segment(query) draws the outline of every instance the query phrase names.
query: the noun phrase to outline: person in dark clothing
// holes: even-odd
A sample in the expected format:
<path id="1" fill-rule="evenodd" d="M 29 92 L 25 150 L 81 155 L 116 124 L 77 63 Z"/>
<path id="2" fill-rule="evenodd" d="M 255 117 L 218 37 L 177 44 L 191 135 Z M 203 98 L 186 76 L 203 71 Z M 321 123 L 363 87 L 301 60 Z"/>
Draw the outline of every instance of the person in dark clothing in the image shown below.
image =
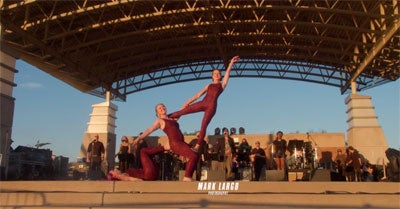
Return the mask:
<path id="1" fill-rule="evenodd" d="M 105 149 L 103 144 L 100 140 L 99 142 L 99 136 L 97 133 L 94 137 L 93 141 L 89 144 L 87 152 L 87 157 L 86 159 L 89 164 L 90 162 L 90 170 L 96 171 L 100 171 L 101 169 L 101 163 L 104 159 Z"/>
<path id="2" fill-rule="evenodd" d="M 207 136 L 204 139 L 204 143 L 201 144 L 197 152 L 199 157 L 198 160 L 196 168 L 196 180 L 199 181 L 201 180 L 202 167 L 208 163 L 212 163 L 207 161 L 210 161 L 210 157 L 208 151 L 209 144 L 209 140 Z M 190 143 L 191 146 L 194 147 L 196 146 L 200 132 L 197 132 L 196 135 L 197 138 L 193 139 Z"/>
<path id="3" fill-rule="evenodd" d="M 347 161 L 347 165 L 351 164 L 352 165 L 354 169 L 355 181 L 361 181 L 361 174 L 363 173 L 362 166 L 363 164 L 359 153 L 354 147 L 350 146 L 348 148 L 350 156 L 350 159 L 348 163 Z"/>
<path id="4" fill-rule="evenodd" d="M 246 138 L 243 138 L 241 143 L 239 144 L 238 149 L 238 161 L 240 166 L 244 167 L 248 165 L 250 161 L 250 157 L 251 147 L 248 143 Z"/>
<path id="5" fill-rule="evenodd" d="M 117 154 L 119 162 L 119 169 L 121 172 L 125 172 L 125 170 L 129 168 L 129 163 L 128 165 L 129 160 L 129 156 L 131 152 L 131 147 L 129 143 L 128 139 L 126 136 L 122 136 L 121 138 L 121 142 L 118 153 Z"/>
<path id="6" fill-rule="evenodd" d="M 285 166 L 285 154 L 287 147 L 287 141 L 282 138 L 283 134 L 283 132 L 282 131 L 278 131 L 276 135 L 276 139 L 273 142 L 273 148 L 272 146 L 273 152 L 273 157 L 275 162 L 277 166 L 277 170 L 284 170 Z"/>
<path id="7" fill-rule="evenodd" d="M 265 151 L 261 148 L 260 147 L 260 143 L 261 142 L 257 141 L 255 143 L 255 149 L 254 147 L 251 151 L 251 156 L 254 160 L 254 162 L 253 163 L 255 176 L 254 181 L 259 181 L 261 173 L 262 168 L 266 165 L 266 156 Z"/>
<path id="8" fill-rule="evenodd" d="M 230 137 L 228 129 L 224 128 L 223 131 L 223 137 L 220 138 L 216 140 L 218 140 L 219 150 L 218 152 L 220 157 L 220 161 L 223 161 L 226 172 L 226 178 L 227 180 L 231 180 L 233 178 L 232 173 L 232 162 L 233 156 L 237 155 L 236 154 L 236 150 L 233 138 L 231 137 Z"/>

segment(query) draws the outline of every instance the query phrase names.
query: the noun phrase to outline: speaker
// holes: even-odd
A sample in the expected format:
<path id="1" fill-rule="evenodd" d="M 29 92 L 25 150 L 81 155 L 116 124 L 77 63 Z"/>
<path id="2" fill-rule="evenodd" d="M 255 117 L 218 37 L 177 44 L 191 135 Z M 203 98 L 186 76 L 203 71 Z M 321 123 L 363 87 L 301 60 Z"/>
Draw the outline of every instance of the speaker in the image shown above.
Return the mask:
<path id="1" fill-rule="evenodd" d="M 285 181 L 285 174 L 284 170 L 266 170 L 266 181 Z"/>
<path id="2" fill-rule="evenodd" d="M 221 129 L 217 127 L 216 129 L 215 127 L 214 135 L 221 135 Z"/>
<path id="3" fill-rule="evenodd" d="M 225 173 L 225 164 L 224 162 L 220 162 L 216 160 L 212 160 L 211 163 L 211 170 L 216 171 L 224 171 Z M 217 155 L 216 157 L 218 158 L 219 156 Z"/>
<path id="4" fill-rule="evenodd" d="M 331 181 L 331 177 L 330 170 L 315 170 L 313 175 L 312 176 L 311 181 Z"/>
<path id="5" fill-rule="evenodd" d="M 103 174 L 102 171 L 98 170 L 89 170 L 87 174 L 88 179 L 91 180 L 101 180 L 103 178 Z"/>
<path id="6" fill-rule="evenodd" d="M 267 173 L 266 167 L 267 166 L 263 166 L 261 170 L 260 175 L 259 181 L 266 181 L 266 176 L 267 178 L 266 171 Z"/>
<path id="7" fill-rule="evenodd" d="M 245 134 L 245 129 L 242 127 L 240 127 L 239 130 L 239 134 Z"/>
<path id="8" fill-rule="evenodd" d="M 297 181 L 302 179 L 303 175 L 303 173 L 301 172 L 288 172 L 288 181 Z"/>
<path id="9" fill-rule="evenodd" d="M 207 170 L 205 176 L 204 175 L 204 180 L 209 181 L 224 181 L 226 180 L 225 175 L 225 171 L 217 170 Z"/>
<path id="10" fill-rule="evenodd" d="M 230 133 L 232 135 L 236 134 L 236 128 L 232 127 L 231 126 Z"/>

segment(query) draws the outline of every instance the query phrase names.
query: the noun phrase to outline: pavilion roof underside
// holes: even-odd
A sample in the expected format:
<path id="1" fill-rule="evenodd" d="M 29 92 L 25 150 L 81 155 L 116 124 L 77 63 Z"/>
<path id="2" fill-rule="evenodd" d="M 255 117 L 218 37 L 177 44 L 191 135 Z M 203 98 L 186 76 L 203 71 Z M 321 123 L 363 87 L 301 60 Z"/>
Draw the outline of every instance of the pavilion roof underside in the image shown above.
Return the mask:
<path id="1" fill-rule="evenodd" d="M 215 68 L 224 69 L 232 56 L 239 55 L 242 59 L 234 66 L 230 77 L 246 77 L 288 79 L 318 83 L 338 87 L 343 94 L 350 89 L 352 82 L 356 82 L 356 87 L 359 91 L 399 79 L 400 69 L 399 1 L 394 0 L 380 1 L 364 0 L 306 0 L 270 1 L 256 0 L 224 1 L 214 0 L 130 1 L 126 0 L 112 1 L 44 1 L 40 0 L 12 1 L 5 0 L 1 6 L 1 50 L 33 65 L 83 92 L 104 96 L 106 91 L 110 91 L 114 98 L 125 100 L 128 94 L 151 88 L 174 83 L 210 78 L 210 72 Z"/>

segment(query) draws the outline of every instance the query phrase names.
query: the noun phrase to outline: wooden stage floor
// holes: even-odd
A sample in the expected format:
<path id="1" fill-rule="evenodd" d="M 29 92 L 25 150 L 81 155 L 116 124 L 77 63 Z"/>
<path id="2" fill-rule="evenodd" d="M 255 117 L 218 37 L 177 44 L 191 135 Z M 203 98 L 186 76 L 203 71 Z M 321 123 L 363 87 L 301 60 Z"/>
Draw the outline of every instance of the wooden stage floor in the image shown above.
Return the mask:
<path id="1" fill-rule="evenodd" d="M 0 181 L 0 208 L 20 209 L 31 208 L 47 208 L 90 209 L 105 208 L 109 209 L 118 208 L 295 208 L 299 209 L 306 208 L 383 208 L 394 209 L 400 208 L 400 183 L 396 182 L 270 182 L 234 181 L 212 182 L 203 181 L 199 182 L 155 181 L 148 182 L 144 181 L 138 182 L 104 181 Z"/>

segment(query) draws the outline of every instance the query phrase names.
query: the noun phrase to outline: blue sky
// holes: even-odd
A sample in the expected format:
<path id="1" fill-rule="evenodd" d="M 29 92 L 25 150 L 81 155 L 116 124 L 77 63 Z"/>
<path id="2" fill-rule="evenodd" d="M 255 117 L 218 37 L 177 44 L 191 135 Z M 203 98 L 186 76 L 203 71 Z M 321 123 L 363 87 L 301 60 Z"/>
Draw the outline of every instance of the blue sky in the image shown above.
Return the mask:
<path id="1" fill-rule="evenodd" d="M 217 112 L 209 126 L 207 134 L 213 134 L 216 127 L 244 127 L 247 134 L 262 134 L 274 132 L 281 130 L 285 133 L 306 132 L 335 132 L 346 133 L 348 127 L 345 100 L 348 95 L 340 95 L 340 89 L 325 85 L 289 80 L 245 78 L 231 78 L 226 89 L 220 97 Z M 83 93 L 28 64 L 18 59 L 16 67 L 19 71 L 15 76 L 15 82 L 18 86 L 14 88 L 13 96 L 16 97 L 12 137 L 14 149 L 17 145 L 34 146 L 37 140 L 52 143 L 44 148 L 53 149 L 53 154 L 68 157 L 70 162 L 76 161 L 83 136 L 86 131 L 92 109 L 91 105 L 97 103 L 104 102 L 104 99 Z M 112 102 L 118 106 L 116 128 L 117 140 L 123 135 L 136 135 L 151 125 L 155 119 L 154 106 L 161 102 L 165 104 L 169 112 L 179 109 L 184 102 L 212 80 L 198 80 L 200 81 L 180 83 L 152 89 L 128 95 L 126 102 Z M 384 131 L 389 147 L 398 149 L 400 145 L 400 118 L 400 81 L 399 80 L 358 93 L 371 96 L 378 120 Z M 193 132 L 199 129 L 202 112 L 190 115 L 182 116 L 180 120 L 182 132 Z M 164 133 L 157 131 L 152 135 L 164 135 Z"/>

